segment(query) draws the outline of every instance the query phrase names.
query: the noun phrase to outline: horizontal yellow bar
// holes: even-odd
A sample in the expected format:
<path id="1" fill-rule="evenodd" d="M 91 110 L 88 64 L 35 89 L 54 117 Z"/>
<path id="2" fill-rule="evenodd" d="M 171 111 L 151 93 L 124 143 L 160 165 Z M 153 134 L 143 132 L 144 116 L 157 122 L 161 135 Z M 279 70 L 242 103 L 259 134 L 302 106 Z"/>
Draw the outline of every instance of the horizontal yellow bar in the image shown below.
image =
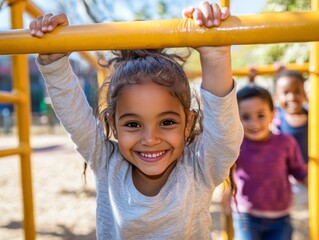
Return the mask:
<path id="1" fill-rule="evenodd" d="M 274 75 L 276 74 L 278 70 L 277 69 L 274 65 L 265 65 L 261 66 L 257 66 L 255 67 L 256 71 L 256 75 Z M 297 64 L 290 64 L 284 65 L 285 69 L 290 70 L 295 70 L 300 72 L 304 72 L 308 73 L 309 71 L 309 65 L 310 64 L 306 63 L 301 65 Z M 248 67 L 244 67 L 242 68 L 237 68 L 232 70 L 232 74 L 235 76 L 248 76 L 249 74 L 250 68 Z"/>
<path id="2" fill-rule="evenodd" d="M 11 149 L 0 150 L 0 157 L 4 157 L 14 155 L 19 155 L 24 153 L 24 148 L 20 147 L 19 148 L 15 148 Z"/>
<path id="3" fill-rule="evenodd" d="M 258 65 L 260 66 L 255 66 L 256 71 L 256 75 L 275 75 L 277 71 L 276 67 L 273 65 Z M 283 65 L 285 69 L 290 70 L 295 70 L 304 73 L 308 73 L 312 71 L 309 68 L 309 63 L 305 63 L 301 65 L 292 63 L 290 64 Z M 241 68 L 236 68 L 232 70 L 232 75 L 235 76 L 248 76 L 249 74 L 250 68 L 248 67 L 243 67 Z M 188 78 L 193 79 L 191 78 L 201 77 L 201 71 L 186 71 Z"/>
<path id="4" fill-rule="evenodd" d="M 104 68 L 98 64 L 98 62 L 97 58 L 93 56 L 93 55 L 88 52 L 84 52 L 86 51 L 82 52 L 78 52 L 79 55 L 90 64 L 90 66 L 94 68 L 96 70 L 103 70 L 106 68 Z"/>
<path id="5" fill-rule="evenodd" d="M 23 101 L 23 96 L 16 94 L 18 93 L 4 91 L 0 91 L 0 103 L 21 103 L 19 102 Z"/>
<path id="6" fill-rule="evenodd" d="M 308 12 L 288 12 L 266 13 L 256 15 L 236 16 L 232 16 L 221 24 L 220 27 L 210 29 L 196 26 L 191 19 L 181 19 L 150 21 L 122 22 L 82 25 L 76 25 L 65 27 L 61 27 L 52 34 L 48 34 L 43 39 L 39 39 L 29 36 L 29 30 L 14 30 L 0 33 L 0 54 L 17 54 L 42 53 L 101 50 L 122 49 L 149 48 L 178 47 L 196 47 L 206 45 L 212 45 L 216 46 L 227 45 L 271 43 L 288 42 L 306 42 L 319 40 L 319 13 L 310 11 Z"/>

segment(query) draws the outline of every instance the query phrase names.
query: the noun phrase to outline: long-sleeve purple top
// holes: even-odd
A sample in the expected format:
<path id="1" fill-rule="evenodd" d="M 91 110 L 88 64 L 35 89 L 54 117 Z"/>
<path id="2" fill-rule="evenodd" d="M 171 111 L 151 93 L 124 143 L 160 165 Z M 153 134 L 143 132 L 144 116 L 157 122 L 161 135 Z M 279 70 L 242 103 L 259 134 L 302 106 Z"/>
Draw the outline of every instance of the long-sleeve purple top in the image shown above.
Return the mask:
<path id="1" fill-rule="evenodd" d="M 233 202 L 232 206 L 234 211 L 238 210 L 245 213 L 252 213 L 253 211 L 266 212 L 281 212 L 289 210 L 292 202 L 292 196 L 291 185 L 287 176 L 291 175 L 299 181 L 303 181 L 307 175 L 307 167 L 304 163 L 300 149 L 294 138 L 289 135 L 281 134 L 275 135 L 274 133 L 268 140 L 259 142 L 254 141 L 244 138 L 239 157 L 236 162 L 237 166 L 234 175 L 234 179 L 237 185 L 238 191 L 236 196 L 237 204 L 237 208 Z"/>

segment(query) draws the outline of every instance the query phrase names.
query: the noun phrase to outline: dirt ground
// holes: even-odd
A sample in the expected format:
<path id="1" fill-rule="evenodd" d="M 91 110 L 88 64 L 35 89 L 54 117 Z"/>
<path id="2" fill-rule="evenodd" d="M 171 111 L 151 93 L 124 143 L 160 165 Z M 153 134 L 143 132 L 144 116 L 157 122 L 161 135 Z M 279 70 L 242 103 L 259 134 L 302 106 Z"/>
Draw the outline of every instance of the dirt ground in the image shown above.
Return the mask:
<path id="1" fill-rule="evenodd" d="M 87 171 L 87 182 L 85 188 L 83 184 L 82 173 L 83 162 L 81 157 L 74 149 L 72 143 L 63 129 L 57 128 L 54 134 L 41 130 L 32 130 L 31 145 L 33 150 L 32 157 L 33 191 L 36 227 L 37 239 L 46 240 L 88 240 L 95 239 L 95 193 L 94 178 L 91 171 Z M 20 162 L 17 156 L 0 158 L 0 240 L 19 240 L 24 238 L 23 231 L 23 224 L 20 176 Z M 308 224 L 307 190 L 302 188 L 297 190 L 294 196 L 295 200 L 292 211 L 292 217 L 294 228 L 294 233 L 293 240 L 305 240 L 309 239 Z M 220 219 L 221 217 L 219 203 L 213 200 L 211 210 L 213 221 L 213 230 L 212 234 L 214 239 L 221 239 L 220 226 Z M 8 135 L 0 134 L 0 150 L 17 146 L 17 140 L 14 134 Z"/>

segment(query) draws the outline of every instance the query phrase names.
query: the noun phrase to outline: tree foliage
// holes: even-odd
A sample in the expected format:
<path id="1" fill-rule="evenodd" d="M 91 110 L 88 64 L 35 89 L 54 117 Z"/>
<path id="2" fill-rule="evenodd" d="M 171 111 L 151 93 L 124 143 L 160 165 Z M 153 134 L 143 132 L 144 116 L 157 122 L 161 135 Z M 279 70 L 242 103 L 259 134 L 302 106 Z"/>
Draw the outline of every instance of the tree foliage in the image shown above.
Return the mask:
<path id="1" fill-rule="evenodd" d="M 261 58 L 263 64 L 271 64 L 275 62 L 286 63 L 303 63 L 309 61 L 309 49 L 310 43 L 282 43 L 280 44 L 272 44 L 260 46 L 255 49 L 255 54 L 257 58 Z M 267 0 L 265 6 L 264 11 L 267 12 L 290 11 L 297 11 L 310 10 L 310 1 L 306 0 Z"/>
<path id="2" fill-rule="evenodd" d="M 91 23 L 112 22 L 123 21 L 146 20 L 152 20 L 165 19 L 180 18 L 182 9 L 185 6 L 194 4 L 195 0 L 151 0 L 153 1 L 142 0 L 138 1 L 134 0 L 76 0 L 55 0 L 56 12 L 65 12 L 69 19 L 70 24 L 84 24 Z M 192 58 L 193 66 L 187 65 L 186 68 L 194 68 L 198 69 L 199 64 L 197 64 L 198 60 L 196 62 L 197 56 L 194 61 Z M 102 57 L 102 53 L 96 53 L 98 57 Z"/>
<path id="3" fill-rule="evenodd" d="M 310 1 L 308 0 L 267 0 L 266 3 L 265 8 L 264 10 L 268 12 L 274 12 L 291 11 L 310 10 Z"/>
<path id="4" fill-rule="evenodd" d="M 139 1 L 133 0 L 116 0 L 118 1 L 110 0 L 57 0 L 58 10 L 66 13 L 73 18 L 71 20 L 77 23 L 88 22 L 94 23 L 107 22 L 122 21 L 145 20 L 162 19 L 177 18 L 181 17 L 181 11 L 184 6 L 190 5 L 195 1 L 189 0 L 154 0 L 150 1 L 144 0 Z M 73 10 L 77 8 L 77 12 Z"/>

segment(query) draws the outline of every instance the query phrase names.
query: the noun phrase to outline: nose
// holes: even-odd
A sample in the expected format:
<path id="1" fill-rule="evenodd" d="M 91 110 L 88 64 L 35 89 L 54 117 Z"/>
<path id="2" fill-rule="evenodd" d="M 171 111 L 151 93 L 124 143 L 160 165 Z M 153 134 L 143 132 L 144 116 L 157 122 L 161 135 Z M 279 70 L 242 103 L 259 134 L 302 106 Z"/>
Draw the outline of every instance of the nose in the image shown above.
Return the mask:
<path id="1" fill-rule="evenodd" d="M 290 93 L 287 94 L 287 99 L 291 101 L 295 100 L 296 98 L 296 94 L 290 92 Z"/>
<path id="2" fill-rule="evenodd" d="M 251 118 L 248 122 L 248 123 L 250 127 L 254 127 L 258 126 L 259 123 L 257 118 Z"/>
<path id="3" fill-rule="evenodd" d="M 157 131 L 155 127 L 148 127 L 143 129 L 141 141 L 142 144 L 148 146 L 153 146 L 161 142 L 160 133 L 159 135 L 158 129 Z"/>

